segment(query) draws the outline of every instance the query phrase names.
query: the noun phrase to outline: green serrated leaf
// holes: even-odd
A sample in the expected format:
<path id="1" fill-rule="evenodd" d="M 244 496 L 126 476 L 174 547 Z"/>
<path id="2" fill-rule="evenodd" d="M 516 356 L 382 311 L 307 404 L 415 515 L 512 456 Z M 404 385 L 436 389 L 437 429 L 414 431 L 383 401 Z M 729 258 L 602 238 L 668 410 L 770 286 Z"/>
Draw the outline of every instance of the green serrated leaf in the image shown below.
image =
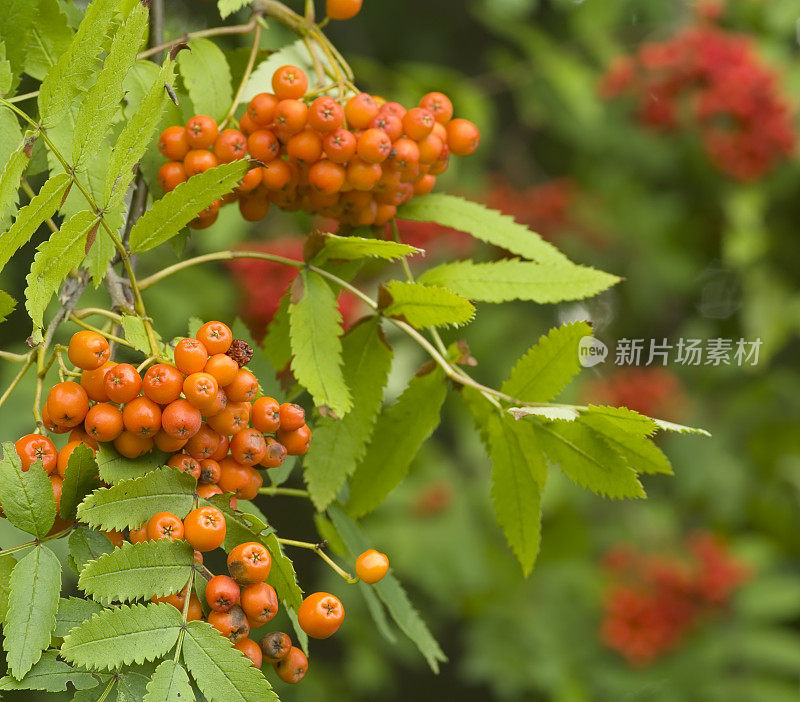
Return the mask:
<path id="1" fill-rule="evenodd" d="M 682 425 L 656 418 L 651 418 L 661 430 L 683 434 L 693 434 L 711 437 L 711 433 L 704 429 Z"/>
<path id="2" fill-rule="evenodd" d="M 72 629 L 65 638 L 61 647 L 61 657 L 67 661 L 94 670 L 112 670 L 120 666 L 157 659 L 166 654 L 176 643 L 182 623 L 181 613 L 172 605 L 164 603 L 151 603 L 146 605 L 124 605 L 95 614 L 90 620 Z"/>
<path id="3" fill-rule="evenodd" d="M 406 476 L 414 457 L 423 443 L 433 432 L 440 420 L 440 411 L 446 396 L 447 388 L 442 370 L 437 367 L 434 371 L 413 378 L 395 403 L 383 411 L 376 421 L 373 433 L 375 438 L 368 448 L 363 460 L 359 464 L 350 482 L 350 498 L 347 504 L 349 514 L 356 517 L 361 516 L 375 509 Z"/>
<path id="4" fill-rule="evenodd" d="M 10 554 L 0 555 L 0 624 L 3 624 L 8 610 L 8 601 L 10 589 L 10 580 L 12 572 L 17 563 L 16 559 Z"/>
<path id="5" fill-rule="evenodd" d="M 514 221 L 513 218 L 479 204 L 456 196 L 440 193 L 435 193 L 413 199 L 398 210 L 396 218 L 424 222 L 432 222 L 468 233 L 478 239 L 531 260 L 544 264 L 569 264 L 568 259 L 552 245 L 526 227 Z"/>
<path id="6" fill-rule="evenodd" d="M 443 264 L 427 270 L 417 279 L 420 283 L 444 287 L 475 301 L 498 303 L 513 300 L 526 300 L 541 303 L 550 303 L 589 298 L 619 282 L 620 278 L 589 267 L 573 265 L 547 265 L 515 259 L 503 259 L 495 262 L 478 263 L 468 260 Z"/>
<path id="7" fill-rule="evenodd" d="M 20 186 L 20 180 L 30 161 L 30 153 L 35 139 L 34 132 L 28 131 L 18 143 L 16 150 L 11 153 L 5 162 L 0 177 L 0 229 L 5 230 L 10 223 L 10 216 L 18 205 L 18 193 Z M 0 235 L 0 260 L 2 260 L 3 251 L 2 246 L 3 237 Z M 12 121 L 16 124 L 16 118 Z M 9 255 L 13 255 L 13 250 Z"/>
<path id="8" fill-rule="evenodd" d="M 379 318 L 375 317 L 356 326 L 345 335 L 342 342 L 344 378 L 347 385 L 353 391 L 354 408 L 343 418 L 338 420 L 328 417 L 321 418 L 315 426 L 313 440 L 303 463 L 304 477 L 316 508 L 321 511 L 333 500 L 347 477 L 353 473 L 358 463 L 363 457 L 381 405 L 384 387 L 387 381 L 393 351 L 383 339 Z"/>
<path id="9" fill-rule="evenodd" d="M 82 120 L 82 128 L 75 131 L 73 137 L 73 158 L 76 166 L 80 168 L 95 155 L 106 135 L 119 109 L 119 105 L 123 97 L 122 83 L 125 76 L 132 67 L 148 26 L 149 11 L 144 3 L 136 3 L 128 18 L 114 33 L 111 47 L 95 83 L 89 90 L 81 106 Z"/>
<path id="10" fill-rule="evenodd" d="M 156 669 L 147 685 L 147 692 L 142 702 L 194 702 L 195 696 L 185 669 L 178 663 L 172 660 L 164 660 Z"/>
<path id="11" fill-rule="evenodd" d="M 86 498 L 77 508 L 78 519 L 92 526 L 99 527 L 105 530 L 131 528 L 138 528 L 154 514 L 163 511 L 169 511 L 181 518 L 185 517 L 192 508 L 196 481 L 192 475 L 174 468 L 164 466 L 154 470 L 140 477 L 128 480 L 119 481 L 110 488 L 99 488 Z"/>
<path id="12" fill-rule="evenodd" d="M 89 671 L 77 670 L 57 658 L 58 652 L 54 650 L 48 650 L 21 680 L 16 680 L 10 676 L 5 676 L 0 679 L 0 691 L 9 690 L 43 690 L 49 692 L 67 691 L 67 683 L 71 683 L 78 690 L 90 689 L 96 687 L 99 683 Z"/>
<path id="13" fill-rule="evenodd" d="M 442 287 L 392 280 L 383 287 L 391 301 L 383 310 L 385 315 L 403 319 L 416 328 L 424 328 L 432 326 L 452 326 L 457 327 L 467 323 L 474 317 L 475 311 L 474 305 L 462 296 Z"/>
<path id="14" fill-rule="evenodd" d="M 187 626 L 183 646 L 183 659 L 185 664 L 204 696 L 211 702 L 280 702 L 278 697 L 260 670 L 254 667 L 248 659 L 235 649 L 227 638 L 220 636 L 218 631 L 206 622 L 192 621 Z"/>
<path id="15" fill-rule="evenodd" d="M 60 598 L 56 619 L 56 623 L 53 635 L 60 638 L 65 637 L 71 629 L 81 624 L 95 614 L 103 610 L 103 606 L 94 601 L 76 597 Z"/>
<path id="16" fill-rule="evenodd" d="M 64 174 L 59 174 L 49 179 L 42 187 L 37 195 L 31 200 L 29 204 L 20 209 L 14 224 L 7 231 L 0 235 L 0 272 L 18 249 L 28 242 L 40 225 L 53 215 L 59 207 L 65 193 L 71 182 L 71 176 Z"/>
<path id="17" fill-rule="evenodd" d="M 165 85 L 173 82 L 175 71 L 174 62 L 168 58 L 164 63 L 136 110 L 128 119 L 114 146 L 107 170 L 104 191 L 104 200 L 107 207 L 114 207 L 121 203 L 134 177 L 136 166 L 145 154 L 155 131 L 161 120 L 168 98 Z"/>
<path id="18" fill-rule="evenodd" d="M 155 203 L 136 223 L 131 229 L 130 238 L 131 252 L 138 253 L 149 250 L 167 241 L 180 232 L 199 212 L 224 195 L 232 191 L 248 169 L 248 161 L 240 160 L 221 165 L 194 176 L 178 186 Z"/>
<path id="19" fill-rule="evenodd" d="M 48 72 L 41 85 L 38 100 L 39 113 L 44 127 L 49 128 L 61 122 L 69 111 L 70 105 L 80 91 L 83 82 L 95 69 L 97 58 L 103 48 L 105 40 L 114 19 L 114 10 L 120 0 L 94 0 L 87 8 L 73 40 L 68 49 L 58 59 L 55 64 Z"/>
<path id="20" fill-rule="evenodd" d="M 218 0 L 218 8 L 221 18 L 224 19 L 235 12 L 245 7 L 250 4 L 251 0 Z"/>
<path id="21" fill-rule="evenodd" d="M 73 32 L 57 0 L 38 0 L 38 4 L 36 22 L 32 25 L 26 49 L 25 73 L 38 80 L 42 80 L 55 63 L 59 56 L 67 50 L 73 38 Z"/>
<path id="22" fill-rule="evenodd" d="M 23 72 L 27 57 L 28 46 L 30 31 L 36 19 L 36 5 L 30 0 L 4 0 L 0 5 L 0 39 L 5 45 L 5 55 L 11 66 L 13 79 L 10 87 L 15 87 L 19 75 Z"/>
<path id="23" fill-rule="evenodd" d="M 559 464 L 560 468 L 573 482 L 600 495 L 615 498 L 643 498 L 645 494 L 634 469 L 628 465 L 625 459 L 592 430 L 576 422 L 557 422 L 550 424 L 534 420 L 532 425 L 541 441 L 545 453 L 550 463 Z"/>
<path id="24" fill-rule="evenodd" d="M 16 301 L 9 294 L 4 291 L 0 290 L 0 323 L 5 321 L 15 308 L 16 306 Z"/>
<path id="25" fill-rule="evenodd" d="M 79 444 L 70 456 L 62 486 L 60 505 L 60 516 L 65 519 L 74 519 L 78 505 L 84 497 L 94 490 L 99 487 L 98 470 L 93 451 L 86 444 Z"/>
<path id="26" fill-rule="evenodd" d="M 95 560 L 105 553 L 110 553 L 114 547 L 109 538 L 103 532 L 81 525 L 68 537 L 70 563 L 76 573 L 80 573 L 87 562 Z"/>
<path id="27" fill-rule="evenodd" d="M 61 583 L 61 566 L 55 554 L 43 544 L 34 548 L 17 563 L 11 575 L 9 599 L 15 604 L 8 610 L 4 627 L 4 646 L 8 668 L 12 676 L 18 680 L 22 679 L 40 658 L 44 649 L 48 647 L 51 633 L 55 626 Z"/>
<path id="28" fill-rule="evenodd" d="M 352 398 L 343 378 L 341 352 L 341 318 L 335 296 L 327 282 L 318 274 L 304 270 L 294 280 L 291 290 L 291 303 L 289 307 L 291 348 L 293 353 L 291 368 L 299 383 L 309 391 L 317 406 L 328 406 L 339 416 L 344 416 L 352 407 Z"/>
<path id="29" fill-rule="evenodd" d="M 447 658 L 430 632 L 427 626 L 411 603 L 402 586 L 391 570 L 382 580 L 371 587 L 385 605 L 393 619 L 400 629 L 418 648 L 434 672 L 438 674 L 440 662 L 446 662 Z M 337 504 L 333 504 L 327 510 L 336 529 L 347 547 L 350 557 L 354 559 L 359 554 L 373 546 L 353 520 L 349 518 L 342 508 Z"/>
<path id="30" fill-rule="evenodd" d="M 531 402 L 551 402 L 580 370 L 578 343 L 583 336 L 592 336 L 592 328 L 585 322 L 573 322 L 550 330 L 548 334 L 541 337 L 538 342 L 518 360 L 509 377 L 501 387 L 501 391 L 513 397 Z"/>
<path id="31" fill-rule="evenodd" d="M 127 602 L 175 593 L 185 586 L 190 576 L 193 564 L 193 548 L 185 541 L 159 540 L 136 543 L 126 542 L 120 547 L 87 564 L 81 572 L 78 583 L 79 587 L 94 599 L 104 604 L 115 602 Z"/>
<path id="32" fill-rule="evenodd" d="M 487 447 L 492 463 L 492 497 L 497 519 L 526 576 L 531 572 L 539 551 L 541 532 L 541 497 L 546 478 L 546 461 L 532 426 L 517 421 L 507 415 L 502 416 L 492 411 L 485 429 L 488 436 Z"/>
<path id="33" fill-rule="evenodd" d="M 210 116 L 218 122 L 222 120 L 230 107 L 233 97 L 230 69 L 224 54 L 215 43 L 207 39 L 201 38 L 189 41 L 190 51 L 182 51 L 177 58 L 178 66 L 186 89 L 192 102 L 195 114 L 202 114 Z"/>
<path id="34" fill-rule="evenodd" d="M 166 465 L 166 458 L 164 454 L 158 451 L 153 451 L 135 459 L 129 459 L 122 456 L 115 450 L 111 444 L 101 443 L 96 454 L 96 458 L 99 470 L 99 475 L 102 481 L 111 484 L 144 476 L 156 468 Z"/>
<path id="35" fill-rule="evenodd" d="M 422 249 L 388 240 L 372 239 L 353 236 L 341 236 L 333 234 L 325 234 L 323 246 L 314 256 L 311 262 L 318 266 L 330 260 L 354 260 L 368 257 L 389 260 L 394 260 L 422 252 Z"/>
<path id="36" fill-rule="evenodd" d="M 648 437 L 657 431 L 657 425 L 650 419 L 625 408 L 590 407 L 587 411 L 581 413 L 579 421 L 593 430 L 609 445 L 624 458 L 628 465 L 640 474 L 661 474 L 672 475 L 673 471 L 668 458 Z"/>
<path id="37" fill-rule="evenodd" d="M 40 538 L 47 535 L 54 523 L 56 508 L 52 484 L 40 461 L 31 465 L 28 471 L 22 471 L 21 464 L 12 442 L 7 442 L 3 445 L 3 456 L 0 460 L 0 502 L 7 518 L 13 525 L 25 532 Z"/>
<path id="38" fill-rule="evenodd" d="M 38 247 L 29 273 L 26 277 L 27 286 L 25 291 L 26 307 L 35 326 L 41 328 L 43 324 L 43 315 L 52 297 L 58 290 L 73 268 L 78 267 L 84 258 L 87 238 L 90 232 L 98 226 L 99 219 L 93 211 L 84 211 L 76 214 L 61 225 L 60 229 Z"/>

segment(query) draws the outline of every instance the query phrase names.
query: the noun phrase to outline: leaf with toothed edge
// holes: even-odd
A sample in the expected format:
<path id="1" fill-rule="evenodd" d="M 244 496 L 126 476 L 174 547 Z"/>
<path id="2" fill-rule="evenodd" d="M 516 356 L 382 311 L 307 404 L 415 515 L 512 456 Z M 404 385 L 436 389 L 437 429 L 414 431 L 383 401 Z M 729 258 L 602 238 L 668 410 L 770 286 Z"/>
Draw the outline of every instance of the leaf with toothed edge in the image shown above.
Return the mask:
<path id="1" fill-rule="evenodd" d="M 78 586 L 94 599 L 104 604 L 115 602 L 125 602 L 172 594 L 184 587 L 190 576 L 193 565 L 193 550 L 187 541 L 160 540 L 136 543 L 124 542 L 122 546 L 86 564 L 79 577 Z"/>
<path id="2" fill-rule="evenodd" d="M 56 508 L 52 484 L 40 461 L 31 465 L 27 471 L 22 471 L 21 464 L 13 443 L 7 442 L 2 444 L 3 456 L 0 460 L 0 501 L 8 521 L 21 530 L 40 538 L 46 536 L 53 525 L 56 514 Z"/>
<path id="3" fill-rule="evenodd" d="M 85 444 L 80 444 L 73 451 L 70 456 L 64 478 L 62 488 L 59 511 L 60 516 L 65 519 L 74 519 L 78 505 L 86 496 L 99 486 L 98 471 L 93 451 Z"/>
<path id="4" fill-rule="evenodd" d="M 158 659 L 167 653 L 176 643 L 182 624 L 181 613 L 172 605 L 164 603 L 122 605 L 116 608 L 103 610 L 81 625 L 72 629 L 64 639 L 61 648 L 61 657 L 68 662 L 94 670 L 113 670 L 120 666 Z"/>
<path id="5" fill-rule="evenodd" d="M 185 517 L 192 508 L 196 484 L 195 478 L 190 474 L 168 466 L 164 466 L 151 471 L 145 475 L 131 480 L 120 481 L 110 488 L 99 488 L 85 498 L 78 507 L 78 518 L 88 524 L 105 530 L 131 528 L 138 528 L 155 513 L 162 511 L 169 511 L 181 518 Z"/>
<path id="6" fill-rule="evenodd" d="M 459 327 L 471 321 L 475 313 L 475 307 L 468 299 L 443 287 L 392 280 L 388 282 L 381 291 L 381 302 L 385 316 L 403 319 L 416 328 L 437 327 Z"/>
<path id="7" fill-rule="evenodd" d="M 193 702 L 195 698 L 186 670 L 178 663 L 173 660 L 164 660 L 156 669 L 147 685 L 147 692 L 141 702 Z"/>

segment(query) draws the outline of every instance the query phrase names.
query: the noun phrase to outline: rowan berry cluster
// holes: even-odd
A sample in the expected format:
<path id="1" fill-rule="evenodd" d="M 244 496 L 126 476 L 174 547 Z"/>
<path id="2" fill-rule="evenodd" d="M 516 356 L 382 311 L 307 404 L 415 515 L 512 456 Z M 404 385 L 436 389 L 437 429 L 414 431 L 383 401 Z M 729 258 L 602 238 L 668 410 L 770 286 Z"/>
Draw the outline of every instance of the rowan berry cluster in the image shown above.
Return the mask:
<path id="1" fill-rule="evenodd" d="M 385 225 L 395 214 L 398 206 L 433 189 L 437 177 L 447 169 L 450 155 L 465 156 L 474 153 L 481 137 L 475 125 L 464 119 L 453 119 L 453 105 L 446 95 L 436 92 L 425 95 L 417 106 L 410 109 L 367 93 L 359 93 L 342 104 L 331 96 L 308 94 L 308 80 L 301 68 L 288 65 L 277 69 L 272 78 L 273 93 L 260 93 L 251 100 L 236 129 L 219 129 L 216 121 L 205 115 L 194 115 L 185 126 L 171 126 L 162 133 L 157 146 L 169 161 L 162 166 L 157 177 L 163 190 L 170 191 L 189 178 L 219 164 L 249 158 L 253 164 L 234 192 L 203 211 L 189 226 L 199 229 L 212 225 L 222 205 L 237 200 L 242 217 L 250 222 L 264 219 L 272 204 L 286 210 L 304 210 L 354 226 Z"/>
<path id="2" fill-rule="evenodd" d="M 230 327 L 214 320 L 202 326 L 194 337 L 180 340 L 174 348 L 174 362 L 151 365 L 143 376 L 131 364 L 110 362 L 111 349 L 106 338 L 93 330 L 74 333 L 67 350 L 68 359 L 80 370 L 80 382 L 61 381 L 49 391 L 42 415 L 46 430 L 60 434 L 70 432 L 69 440 L 60 451 L 49 437 L 36 433 L 22 437 L 14 444 L 23 472 L 39 461 L 51 480 L 58 508 L 70 456 L 81 443 L 96 451 L 100 443 L 111 442 L 122 456 L 133 460 L 156 447 L 170 455 L 165 464 L 196 477 L 198 499 L 228 493 L 235 510 L 237 498 L 254 499 L 263 481 L 258 469 L 281 466 L 286 456 L 306 453 L 311 438 L 302 407 L 259 396 L 258 381 L 245 367 L 253 355 L 249 345 L 233 338 Z M 173 605 L 186 614 L 187 621 L 206 619 L 258 668 L 266 659 L 284 682 L 295 683 L 302 679 L 309 665 L 306 656 L 283 632 L 271 632 L 258 644 L 248 635 L 274 618 L 279 608 L 277 592 L 266 582 L 272 563 L 270 552 L 261 542 L 245 542 L 232 547 L 227 556 L 228 575 L 215 575 L 202 566 L 209 579 L 205 592 L 206 608 L 197 595 L 189 592 L 189 582 L 180 592 L 151 599 Z M 164 539 L 187 542 L 195 551 L 195 561 L 203 565 L 203 554 L 222 547 L 227 535 L 226 515 L 215 505 L 201 503 L 182 518 L 168 511 L 157 512 L 135 529 L 105 532 L 115 546 Z M 313 638 L 326 638 L 334 634 L 344 621 L 344 607 L 333 594 L 317 592 L 305 598 L 297 614 L 300 628 Z M 365 583 L 376 583 L 388 572 L 389 562 L 385 555 L 370 549 L 356 559 L 356 573 Z"/>
<path id="3" fill-rule="evenodd" d="M 601 93 L 609 99 L 628 94 L 637 102 L 640 122 L 653 129 L 668 131 L 682 125 L 697 130 L 712 161 L 719 170 L 736 179 L 747 181 L 761 178 L 790 155 L 794 148 L 795 137 L 788 103 L 780 93 L 776 74 L 762 63 L 747 37 L 704 23 L 698 26 L 688 27 L 666 41 L 645 43 L 634 56 L 621 58 L 611 67 L 602 80 Z"/>
<path id="4" fill-rule="evenodd" d="M 605 601 L 601 637 L 604 643 L 624 657 L 629 664 L 639 666 L 651 664 L 659 657 L 676 648 L 704 621 L 724 608 L 735 590 L 747 577 L 747 571 L 712 534 L 700 533 L 688 537 L 686 544 L 687 552 L 681 556 L 648 556 L 628 547 L 619 547 L 611 550 L 605 557 L 605 566 L 612 579 Z"/>

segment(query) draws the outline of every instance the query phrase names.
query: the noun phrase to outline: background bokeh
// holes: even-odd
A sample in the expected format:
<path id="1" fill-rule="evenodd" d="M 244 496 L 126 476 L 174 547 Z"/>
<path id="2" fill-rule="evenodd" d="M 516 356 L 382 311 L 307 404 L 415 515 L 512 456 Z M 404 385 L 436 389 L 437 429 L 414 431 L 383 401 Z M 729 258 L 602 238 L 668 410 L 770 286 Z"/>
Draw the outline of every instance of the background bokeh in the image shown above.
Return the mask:
<path id="1" fill-rule="evenodd" d="M 415 461 L 410 477 L 363 526 L 386 554 L 451 661 L 434 677 L 416 651 L 400 638 L 392 645 L 377 632 L 359 597 L 343 588 L 315 559 L 297 555 L 304 587 L 342 592 L 349 620 L 335 639 L 314 643 L 311 671 L 300 686 L 278 685 L 282 699 L 301 702 L 419 699 L 580 702 L 618 700 L 783 702 L 800 696 L 800 292 L 797 284 L 800 265 L 800 163 L 790 142 L 761 173 L 731 175 L 713 159 L 697 116 L 697 81 L 688 51 L 666 58 L 646 52 L 693 30 L 710 32 L 715 40 L 747 36 L 747 50 L 706 52 L 704 70 L 734 90 L 750 68 L 764 75 L 794 139 L 800 91 L 797 4 L 790 0 L 734 0 L 719 4 L 656 0 L 408 0 L 397 2 L 366 1 L 363 13 L 352 22 L 331 24 L 330 35 L 351 61 L 363 88 L 409 104 L 433 88 L 451 94 L 458 113 L 477 122 L 484 136 L 478 154 L 453 164 L 437 187 L 502 208 L 553 241 L 575 260 L 621 275 L 625 281 L 596 299 L 575 305 L 481 305 L 475 322 L 447 336 L 466 339 L 478 363 L 473 374 L 488 385 L 501 383 L 516 358 L 555 323 L 578 317 L 591 318 L 597 336 L 612 348 L 620 338 L 762 339 L 758 366 L 681 366 L 625 372 L 610 360 L 584 372 L 564 400 L 619 402 L 666 419 L 706 427 L 714 438 L 676 437 L 660 442 L 675 466 L 675 476 L 644 476 L 647 501 L 613 502 L 587 494 L 553 473 L 545 494 L 542 552 L 532 576 L 524 579 L 493 518 L 489 496 L 489 464 L 465 410 L 451 392 L 441 426 Z M 259 334 L 288 282 L 279 269 L 263 266 L 197 267 L 168 279 L 146 294 L 148 308 L 163 338 L 184 334 L 190 317 L 231 319 L 238 311 Z M 624 639 L 635 648 L 658 627 L 674 628 L 646 659 L 626 657 L 607 645 L 614 594 L 622 584 L 642 597 L 684 587 L 691 562 L 687 537 L 710 533 L 742 575 L 718 601 L 694 608 L 684 628 L 673 610 L 659 611 L 659 603 L 624 607 Z M 223 208 L 218 223 L 182 242 L 191 255 L 256 242 L 268 250 L 295 254 L 311 220 L 274 211 L 257 226 L 242 222 L 234 208 Z M 446 256 L 498 256 L 454 233 L 425 226 L 404 226 L 403 237 L 429 250 L 418 269 Z M 735 130 L 747 109 L 755 134 L 764 135 L 769 109 L 760 93 L 741 91 L 713 119 L 714 128 Z M 275 499 L 261 505 L 283 536 L 316 539 L 310 507 Z M 169 0 L 167 38 L 220 22 L 213 3 Z M 1 412 L 4 441 L 29 430 L 30 389 L 24 387 Z M 398 337 L 389 397 L 424 359 L 419 350 Z M 645 577 L 609 568 L 606 553 L 628 543 L 646 556 Z M 31 328 L 22 308 L 0 327 L 1 348 L 20 351 Z M 612 96 L 601 88 L 623 56 L 636 57 L 637 83 Z M 0 276 L 0 286 L 20 299 L 29 262 L 21 255 Z M 640 107 L 668 99 L 676 117 L 669 125 L 655 124 Z M 144 275 L 180 253 L 163 248 L 137 262 Z M 248 50 L 234 38 L 220 42 L 235 68 Z M 291 39 L 279 26 L 264 33 L 263 48 L 277 48 Z M 358 318 L 357 304 L 341 299 L 346 319 Z M 1 364 L 0 383 L 4 388 L 14 370 Z M 104 304 L 102 291 L 87 294 L 87 304 Z M 682 75 L 666 91 L 657 93 L 676 70 Z M 5 527 L 3 546 L 21 539 Z M 361 274 L 367 286 L 378 270 Z M 302 485 L 297 469 L 288 484 Z"/>

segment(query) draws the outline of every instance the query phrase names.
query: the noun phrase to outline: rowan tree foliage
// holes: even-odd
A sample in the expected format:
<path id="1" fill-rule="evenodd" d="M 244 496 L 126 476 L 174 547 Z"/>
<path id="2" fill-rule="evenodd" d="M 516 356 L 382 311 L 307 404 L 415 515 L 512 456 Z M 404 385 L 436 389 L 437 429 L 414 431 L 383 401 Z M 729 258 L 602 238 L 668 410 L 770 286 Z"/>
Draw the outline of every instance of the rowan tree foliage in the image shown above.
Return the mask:
<path id="1" fill-rule="evenodd" d="M 357 581 L 378 629 L 393 640 L 396 628 L 414 642 L 435 673 L 446 656 L 358 520 L 376 509 L 406 476 L 420 447 L 437 428 L 447 395 L 456 395 L 470 413 L 491 462 L 491 496 L 498 522 L 527 576 L 539 552 L 541 496 L 549 471 L 561 471 L 578 485 L 605 498 L 644 498 L 640 474 L 671 474 L 669 461 L 652 439 L 659 432 L 699 432 L 622 408 L 563 404 L 556 401 L 580 370 L 579 342 L 593 333 L 587 322 L 571 322 L 544 332 L 494 389 L 470 377 L 469 321 L 508 300 L 545 304 L 589 298 L 620 282 L 616 276 L 570 260 L 550 243 L 501 212 L 433 189 L 450 156 L 466 156 L 478 146 L 478 132 L 436 93 L 408 108 L 359 92 L 356 77 L 307 4 L 303 15 L 274 0 L 219 0 L 220 26 L 164 43 L 154 35 L 149 1 L 93 0 L 85 10 L 54 0 L 7 0 L 0 9 L 0 269 L 31 256 L 25 246 L 44 226 L 50 231 L 31 259 L 24 301 L 0 291 L 0 322 L 20 303 L 30 316 L 29 351 L 0 355 L 20 368 L 0 404 L 23 383 L 36 385 L 28 437 L 6 437 L 0 462 L 0 500 L 6 520 L 31 536 L 31 542 L 0 551 L 0 609 L 8 667 L 0 689 L 76 690 L 76 699 L 187 700 L 278 700 L 265 657 L 283 638 L 256 645 L 246 634 L 265 625 L 244 600 L 273 594 L 295 624 L 295 648 L 273 663 L 280 680 L 296 683 L 314 655 L 306 634 L 323 639 L 341 625 L 344 612 L 334 595 L 305 593 L 288 552 L 297 547 L 318 553 L 350 588 Z M 164 339 L 146 307 L 162 280 L 186 268 L 251 257 L 298 270 L 261 344 L 252 340 L 242 322 L 210 323 L 187 310 L 186 339 Z M 181 260 L 138 278 L 135 258 L 200 236 L 222 207 L 237 204 L 245 219 L 260 220 L 273 208 L 302 209 L 328 218 L 308 233 L 301 260 L 237 248 Z M 395 219 L 453 227 L 481 242 L 485 255 L 440 263 L 414 278 L 407 259 L 425 252 L 401 241 Z M 276 533 L 269 516 L 271 499 L 311 500 L 321 542 L 298 541 Z M 393 402 L 383 400 L 394 354 L 383 331 L 391 327 L 420 346 L 428 358 Z M 246 64 L 235 72 L 214 38 L 235 32 L 253 38 Z M 357 297 L 368 312 L 345 332 L 336 297 L 342 289 Z M 283 23 L 297 35 L 295 43 L 261 49 L 261 31 L 267 23 Z M 224 549 L 230 578 L 220 581 L 196 553 Z M 328 1 L 328 16 L 339 20 L 354 16 L 362 3 Z M 75 571 L 82 597 L 61 597 L 62 567 Z M 465 341 L 446 346 L 437 330 L 465 326 Z M 104 288 L 104 307 L 80 307 L 83 293 Z M 231 580 L 242 603 L 221 605 L 221 586 Z M 225 24 L 227 16 L 248 6 L 252 16 L 245 25 Z M 63 565 L 47 543 L 67 540 L 69 560 Z M 352 282 L 366 264 L 375 273 L 364 286 Z M 305 481 L 305 490 L 283 486 L 293 471 Z M 60 345 L 60 329 L 89 333 Z M 69 443 L 56 451 L 52 438 L 69 431 Z M 21 78 L 37 89 L 18 95 Z M 197 343 L 205 354 L 195 366 Z"/>

